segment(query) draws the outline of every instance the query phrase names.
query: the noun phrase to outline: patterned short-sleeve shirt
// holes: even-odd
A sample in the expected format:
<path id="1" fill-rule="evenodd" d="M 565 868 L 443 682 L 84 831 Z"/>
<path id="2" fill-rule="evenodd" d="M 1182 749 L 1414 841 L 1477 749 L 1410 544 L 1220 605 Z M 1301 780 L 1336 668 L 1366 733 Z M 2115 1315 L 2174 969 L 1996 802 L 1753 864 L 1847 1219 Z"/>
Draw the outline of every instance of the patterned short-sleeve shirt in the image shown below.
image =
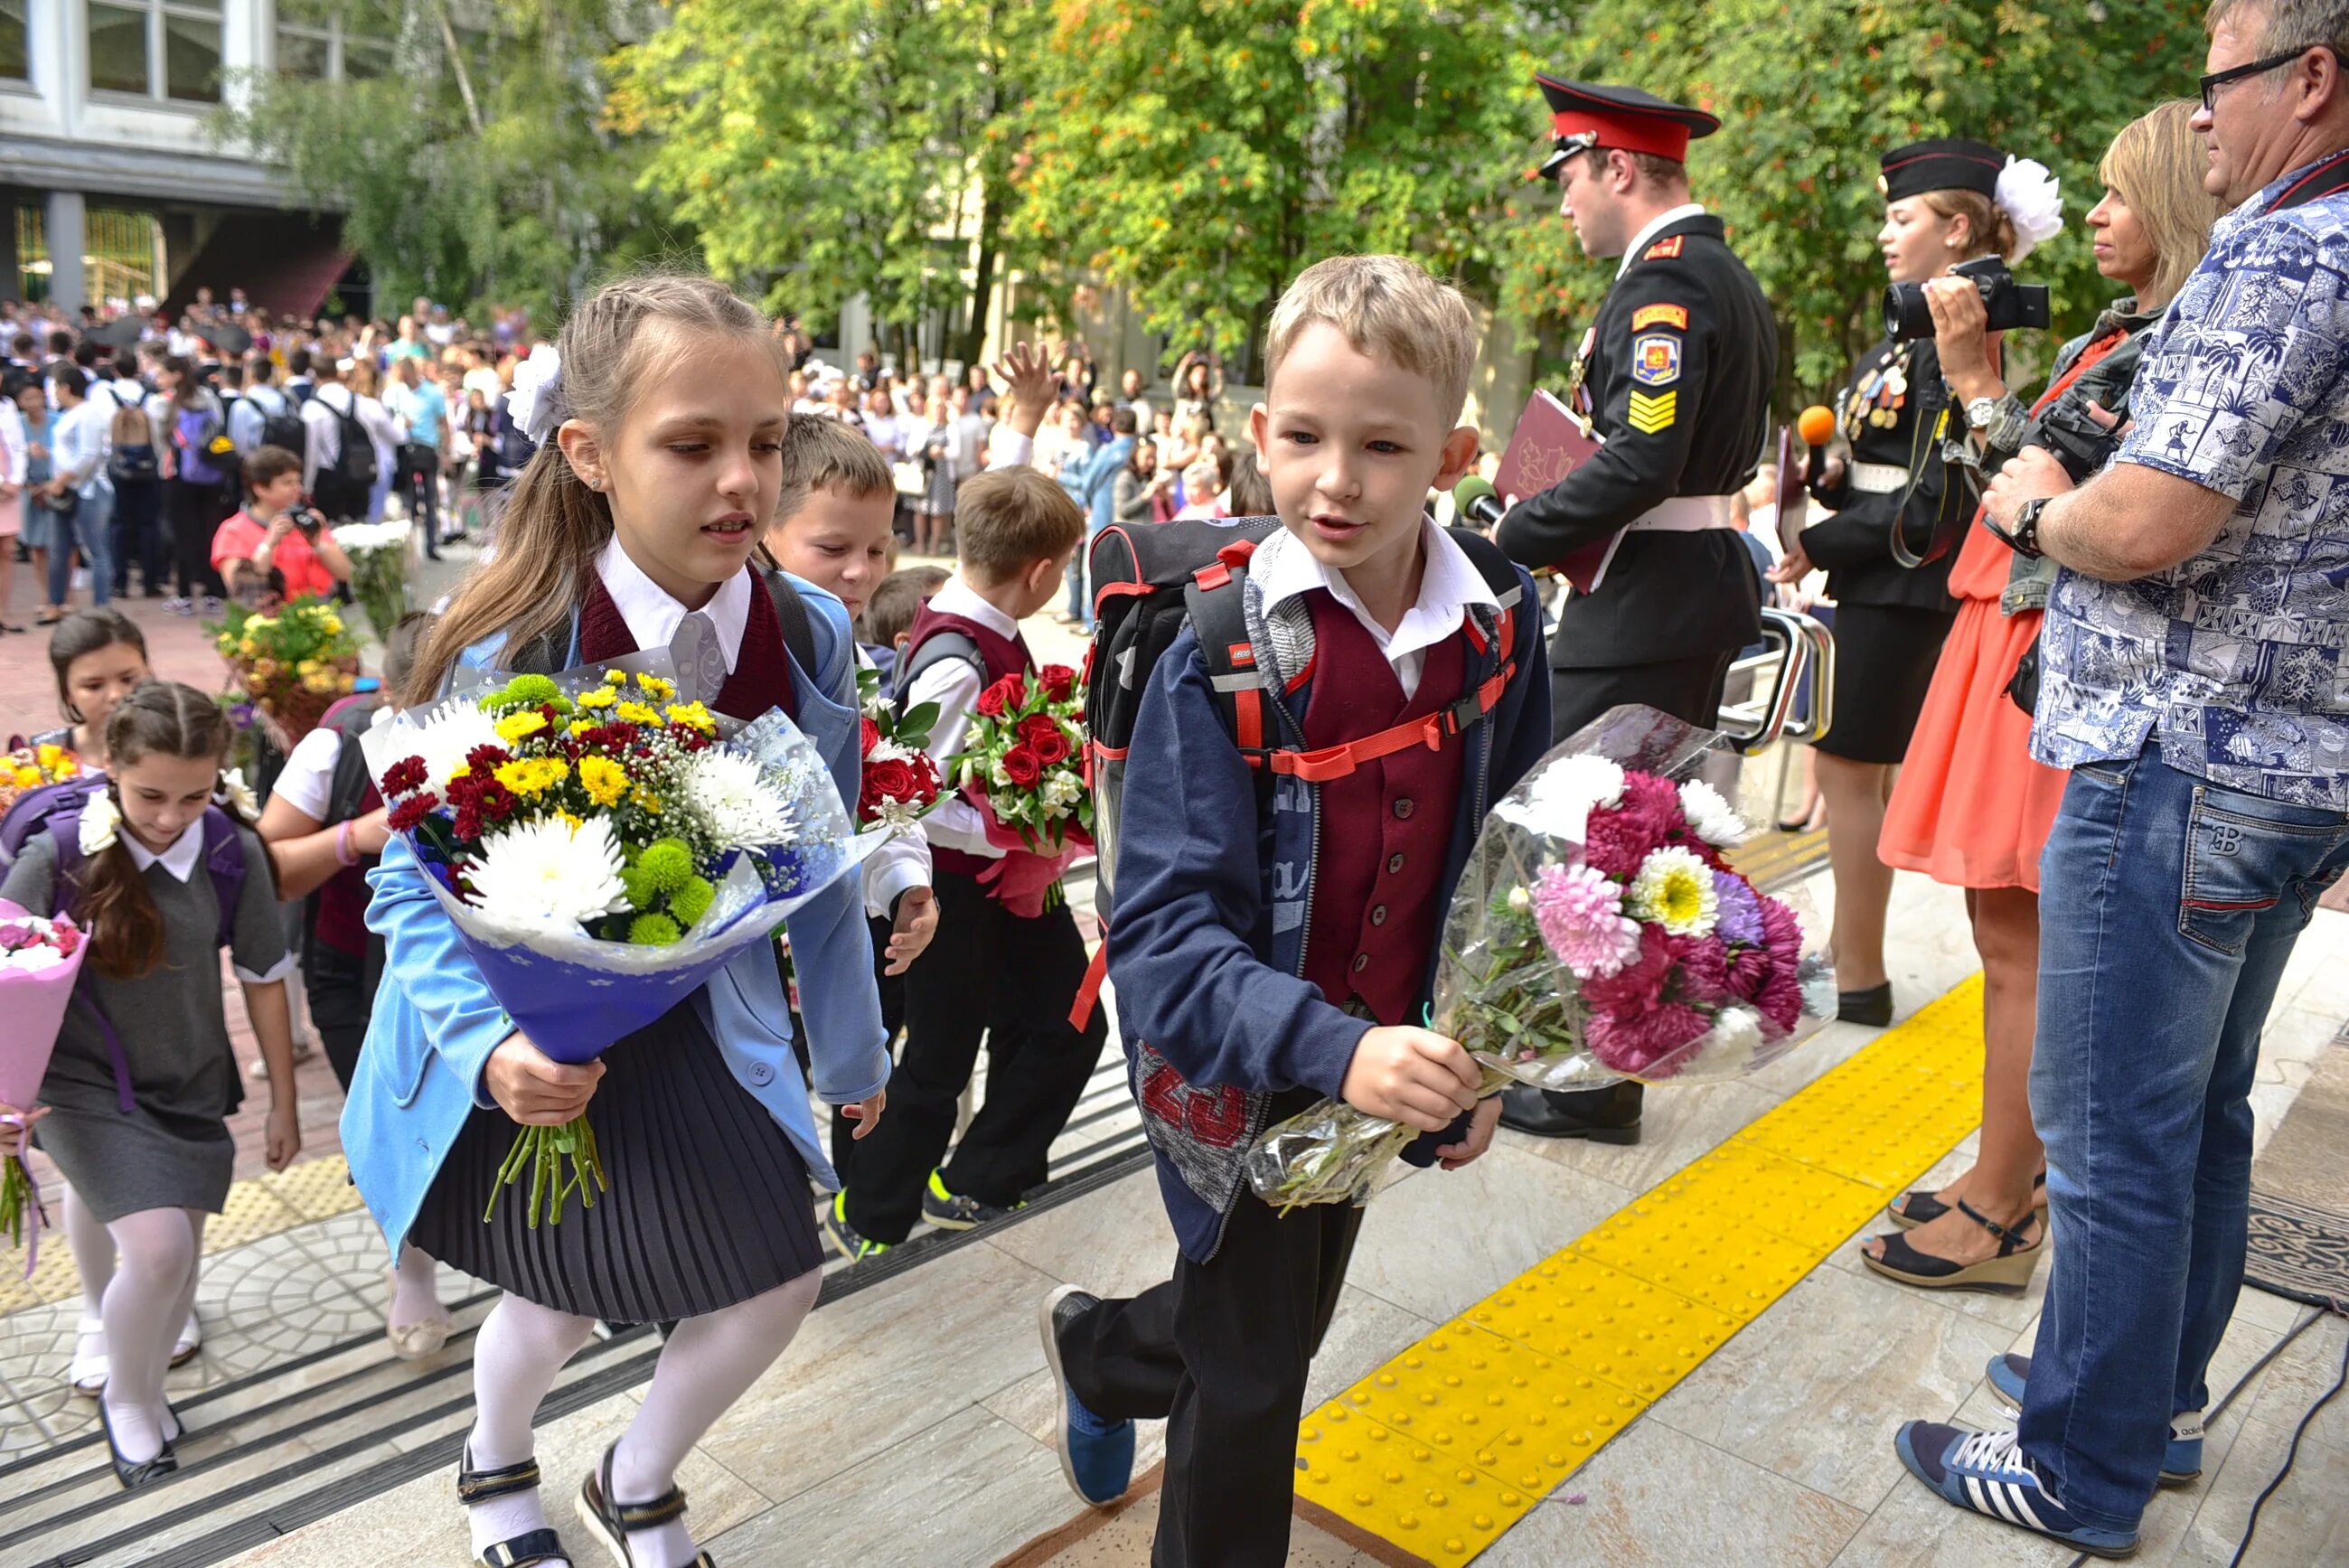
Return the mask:
<path id="1" fill-rule="evenodd" d="M 2158 469 L 2235 499 L 2239 504 L 2211 545 L 2188 562 L 2130 583 L 2107 583 L 2064 570 L 2051 593 L 2042 639 L 2043 680 L 2032 748 L 2039 761 L 2058 767 L 2134 757 L 2156 736 L 2167 765 L 2223 787 L 2316 807 L 2349 810 L 2349 190 L 2342 190 L 2346 151 L 2281 179 L 2219 223 L 2208 255 L 2147 342 L 2132 396 L 2136 424 L 2117 459 Z M 2298 201 L 2297 193 L 2330 187 L 2333 193 Z"/>

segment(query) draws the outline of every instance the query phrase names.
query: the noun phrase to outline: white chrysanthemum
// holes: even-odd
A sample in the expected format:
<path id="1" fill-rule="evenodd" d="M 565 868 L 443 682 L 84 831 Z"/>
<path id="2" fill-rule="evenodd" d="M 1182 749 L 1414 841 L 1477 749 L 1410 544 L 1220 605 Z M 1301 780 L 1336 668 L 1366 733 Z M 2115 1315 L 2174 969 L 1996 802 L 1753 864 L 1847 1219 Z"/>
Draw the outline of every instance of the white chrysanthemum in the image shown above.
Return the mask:
<path id="1" fill-rule="evenodd" d="M 1592 810 L 1619 804 L 1626 778 L 1621 765 L 1603 757 L 1587 754 L 1557 760 L 1546 767 L 1529 782 L 1524 810 L 1511 815 L 1547 834 L 1578 843 L 1582 840 L 1587 818 Z"/>
<path id="2" fill-rule="evenodd" d="M 412 752 L 426 763 L 428 787 L 437 793 L 443 793 L 452 774 L 466 764 L 466 758 L 475 748 L 485 745 L 504 748 L 506 744 L 497 732 L 493 721 L 469 700 L 449 706 L 420 726 Z"/>
<path id="3" fill-rule="evenodd" d="M 334 541 L 348 554 L 357 556 L 380 551 L 404 549 L 412 527 L 407 521 L 372 523 L 353 523 L 338 526 L 329 531 Z"/>
<path id="4" fill-rule="evenodd" d="M 1707 1079 L 1740 1076 L 1747 1070 L 1763 1041 L 1760 1016 L 1749 1007 L 1731 1006 L 1723 1008 L 1714 1017 L 1713 1027 L 1701 1039 L 1701 1048 L 1689 1065 Z"/>
<path id="5" fill-rule="evenodd" d="M 629 907 L 621 878 L 622 854 L 607 819 L 592 818 L 575 830 L 561 817 L 550 816 L 486 836 L 479 858 L 467 872 L 478 908 L 499 922 L 517 925 L 544 925 L 563 930 Z"/>
<path id="6" fill-rule="evenodd" d="M 913 755 L 908 748 L 885 738 L 876 741 L 864 759 L 869 764 L 891 760 L 906 760 Z"/>
<path id="7" fill-rule="evenodd" d="M 1692 830 L 1711 844 L 1726 847 L 1742 841 L 1749 831 L 1744 819 L 1716 789 L 1702 779 L 1692 779 L 1680 784 L 1679 799 Z"/>
<path id="8" fill-rule="evenodd" d="M 1718 900 L 1713 872 L 1693 851 L 1674 845 L 1651 851 L 1630 884 L 1625 903 L 1626 912 L 1643 923 L 1657 924 L 1671 935 L 1702 936 L 1711 932 L 1718 916 Z"/>
<path id="9" fill-rule="evenodd" d="M 751 758 L 714 747 L 692 755 L 679 773 L 676 787 L 676 805 L 699 824 L 706 838 L 721 849 L 769 847 L 789 843 L 795 829 L 788 798 L 766 783 L 761 765 Z"/>
<path id="10" fill-rule="evenodd" d="M 67 955 L 54 947 L 42 944 L 37 944 L 0 953 L 0 970 L 20 973 L 37 973 L 58 966 L 67 961 Z"/>

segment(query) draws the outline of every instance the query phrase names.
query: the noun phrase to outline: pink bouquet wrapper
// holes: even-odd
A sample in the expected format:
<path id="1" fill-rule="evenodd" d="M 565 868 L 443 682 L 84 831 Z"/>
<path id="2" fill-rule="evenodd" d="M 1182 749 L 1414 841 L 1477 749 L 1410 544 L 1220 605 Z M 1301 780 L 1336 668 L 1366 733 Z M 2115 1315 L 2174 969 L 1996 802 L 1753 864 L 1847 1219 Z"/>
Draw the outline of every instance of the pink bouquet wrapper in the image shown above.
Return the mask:
<path id="1" fill-rule="evenodd" d="M 1016 828 L 1004 825 L 987 806 L 986 792 L 974 784 L 965 788 L 966 796 L 981 808 L 988 841 L 1007 852 L 977 878 L 1017 918 L 1036 919 L 1048 911 L 1051 889 L 1061 883 L 1070 867 L 1093 846 L 1092 839 L 1071 818 L 1065 826 L 1062 847 L 1055 853 L 1036 849 Z"/>
<path id="2" fill-rule="evenodd" d="M 38 972 L 0 967 L 0 1016 L 8 1018 L 8 1027 L 0 1033 L 0 1102 L 28 1111 L 38 1096 L 88 946 L 86 940 L 60 963 Z M 0 899 L 0 934 L 8 927 L 47 921 L 10 902 Z M 28 1277 L 37 1261 L 37 1233 L 44 1222 L 36 1205 L 28 1243 L 26 1271 Z M 16 1157 L 28 1185 L 33 1185 L 30 1169 L 21 1152 Z"/>

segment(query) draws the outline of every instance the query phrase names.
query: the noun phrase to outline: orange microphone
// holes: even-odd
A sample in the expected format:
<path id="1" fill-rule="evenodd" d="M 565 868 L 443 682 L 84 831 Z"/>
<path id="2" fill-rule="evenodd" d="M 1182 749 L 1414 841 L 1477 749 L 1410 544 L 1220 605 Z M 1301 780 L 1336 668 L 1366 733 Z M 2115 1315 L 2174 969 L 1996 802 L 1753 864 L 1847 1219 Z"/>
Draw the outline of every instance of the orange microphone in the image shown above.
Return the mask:
<path id="1" fill-rule="evenodd" d="M 1825 406 L 1814 405 L 1804 409 L 1798 417 L 1796 427 L 1798 433 L 1806 445 L 1815 449 L 1826 446 L 1835 437 L 1836 420 L 1833 411 Z"/>

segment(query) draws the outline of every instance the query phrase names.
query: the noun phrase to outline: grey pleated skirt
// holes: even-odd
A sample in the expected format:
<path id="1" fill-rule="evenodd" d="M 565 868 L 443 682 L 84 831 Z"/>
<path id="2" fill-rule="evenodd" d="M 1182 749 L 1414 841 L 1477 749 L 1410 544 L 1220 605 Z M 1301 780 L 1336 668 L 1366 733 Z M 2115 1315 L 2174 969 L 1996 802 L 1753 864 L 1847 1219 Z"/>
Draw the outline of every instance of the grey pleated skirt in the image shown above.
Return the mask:
<path id="1" fill-rule="evenodd" d="M 611 1047 L 587 1113 L 609 1184 L 589 1210 L 569 1196 L 559 1223 L 527 1224 L 527 1178 L 504 1190 L 489 1222 L 482 1213 L 518 1129 L 502 1110 L 475 1109 L 437 1175 L 409 1240 L 429 1255 L 550 1309 L 617 1324 L 664 1322 L 707 1314 L 756 1296 L 820 1267 L 823 1260 L 806 1167 L 788 1136 L 765 1108 L 737 1082 L 689 1002 Z"/>

